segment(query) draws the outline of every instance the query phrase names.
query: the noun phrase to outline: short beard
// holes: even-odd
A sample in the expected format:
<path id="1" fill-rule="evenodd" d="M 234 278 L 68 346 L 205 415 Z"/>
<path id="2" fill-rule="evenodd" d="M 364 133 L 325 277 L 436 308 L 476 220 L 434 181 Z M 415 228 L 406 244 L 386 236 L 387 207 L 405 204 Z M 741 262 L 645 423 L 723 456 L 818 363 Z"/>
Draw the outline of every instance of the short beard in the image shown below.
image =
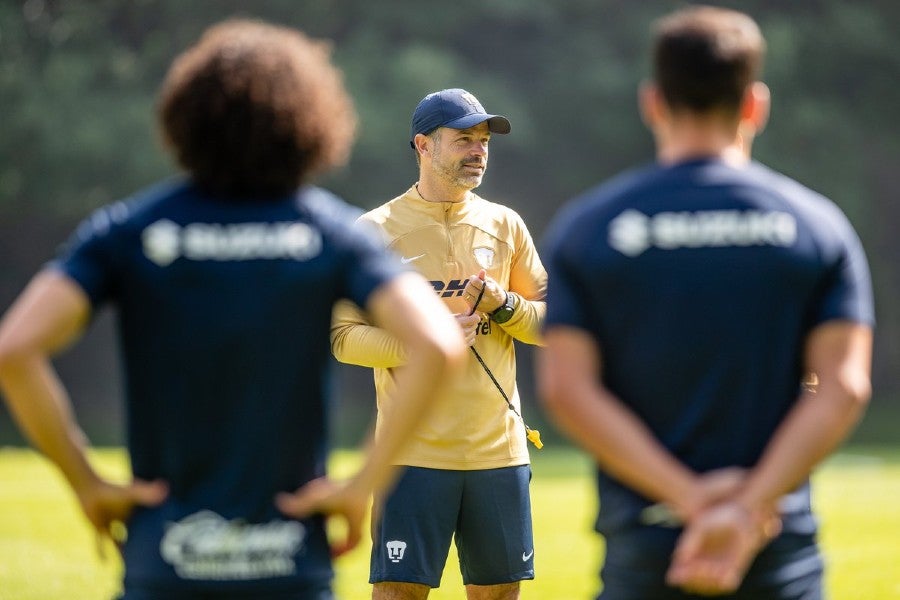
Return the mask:
<path id="1" fill-rule="evenodd" d="M 465 175 L 459 174 L 466 162 L 465 159 L 448 168 L 441 162 L 441 154 L 435 152 L 431 165 L 432 169 L 440 178 L 450 182 L 455 186 L 462 189 L 471 190 L 480 186 L 484 175 L 484 170 L 478 175 Z"/>
<path id="2" fill-rule="evenodd" d="M 460 162 L 456 173 L 444 173 L 456 185 L 461 188 L 465 188 L 469 190 L 477 188 L 481 185 L 483 177 L 483 172 L 478 175 L 462 175 L 458 173 L 461 170 L 464 163 Z"/>

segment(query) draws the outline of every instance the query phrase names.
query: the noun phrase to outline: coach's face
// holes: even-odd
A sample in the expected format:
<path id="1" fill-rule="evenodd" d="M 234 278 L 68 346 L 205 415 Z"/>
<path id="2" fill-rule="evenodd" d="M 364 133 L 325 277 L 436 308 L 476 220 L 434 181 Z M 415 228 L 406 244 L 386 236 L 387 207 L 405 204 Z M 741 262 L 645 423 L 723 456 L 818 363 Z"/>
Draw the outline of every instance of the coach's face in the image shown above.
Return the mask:
<path id="1" fill-rule="evenodd" d="M 442 127 L 438 129 L 433 137 L 434 147 L 431 157 L 431 167 L 433 174 L 452 186 L 472 190 L 480 185 L 487 166 L 488 156 L 488 146 L 491 135 L 487 122 L 483 122 L 470 128 L 461 130 Z"/>

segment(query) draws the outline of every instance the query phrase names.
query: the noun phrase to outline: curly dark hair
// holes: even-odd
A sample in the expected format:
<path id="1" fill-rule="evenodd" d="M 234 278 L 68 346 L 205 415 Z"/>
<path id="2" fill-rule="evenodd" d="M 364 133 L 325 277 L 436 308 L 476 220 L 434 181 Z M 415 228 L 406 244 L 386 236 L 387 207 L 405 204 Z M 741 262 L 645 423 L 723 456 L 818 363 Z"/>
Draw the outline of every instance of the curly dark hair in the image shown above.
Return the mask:
<path id="1" fill-rule="evenodd" d="M 684 109 L 695 112 L 722 110 L 730 114 L 738 111 L 746 89 L 760 75 L 765 51 L 765 42 L 756 22 L 746 14 L 732 10 L 708 6 L 694 6 L 679 10 L 658 21 L 655 25 L 655 42 L 653 51 L 654 77 L 667 103 L 674 109 Z"/>
<path id="2" fill-rule="evenodd" d="M 331 63 L 329 44 L 311 39 L 299 31 L 252 20 L 234 19 L 210 27 L 198 42 L 175 59 L 162 86 L 157 105 L 161 133 L 179 161 L 200 187 L 218 195 L 246 198 L 270 197 L 290 193 L 313 175 L 344 163 L 348 158 L 356 127 L 356 114 L 339 70 Z"/>

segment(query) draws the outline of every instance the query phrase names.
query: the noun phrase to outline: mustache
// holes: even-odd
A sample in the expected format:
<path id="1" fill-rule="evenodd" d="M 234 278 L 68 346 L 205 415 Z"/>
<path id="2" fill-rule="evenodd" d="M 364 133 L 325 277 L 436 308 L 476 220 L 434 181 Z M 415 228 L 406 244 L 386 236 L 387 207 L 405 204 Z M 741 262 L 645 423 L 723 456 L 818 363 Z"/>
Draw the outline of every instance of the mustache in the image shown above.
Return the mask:
<path id="1" fill-rule="evenodd" d="M 481 157 L 473 156 L 462 160 L 460 163 L 460 166 L 476 166 L 485 167 L 487 162 L 485 158 Z"/>

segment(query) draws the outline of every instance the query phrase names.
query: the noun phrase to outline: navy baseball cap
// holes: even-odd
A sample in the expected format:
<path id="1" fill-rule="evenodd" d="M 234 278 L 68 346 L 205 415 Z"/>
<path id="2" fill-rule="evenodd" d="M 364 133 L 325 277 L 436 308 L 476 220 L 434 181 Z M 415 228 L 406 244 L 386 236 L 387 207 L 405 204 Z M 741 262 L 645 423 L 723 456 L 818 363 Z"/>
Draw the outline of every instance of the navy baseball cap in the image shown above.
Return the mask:
<path id="1" fill-rule="evenodd" d="M 455 129 L 465 129 L 486 121 L 491 133 L 506 134 L 512 130 L 509 120 L 505 117 L 500 115 L 488 114 L 475 96 L 465 90 L 457 88 L 451 88 L 428 94 L 418 104 L 413 114 L 411 127 L 410 144 L 413 145 L 412 140 L 417 133 L 428 134 L 440 127 L 447 127 Z"/>

